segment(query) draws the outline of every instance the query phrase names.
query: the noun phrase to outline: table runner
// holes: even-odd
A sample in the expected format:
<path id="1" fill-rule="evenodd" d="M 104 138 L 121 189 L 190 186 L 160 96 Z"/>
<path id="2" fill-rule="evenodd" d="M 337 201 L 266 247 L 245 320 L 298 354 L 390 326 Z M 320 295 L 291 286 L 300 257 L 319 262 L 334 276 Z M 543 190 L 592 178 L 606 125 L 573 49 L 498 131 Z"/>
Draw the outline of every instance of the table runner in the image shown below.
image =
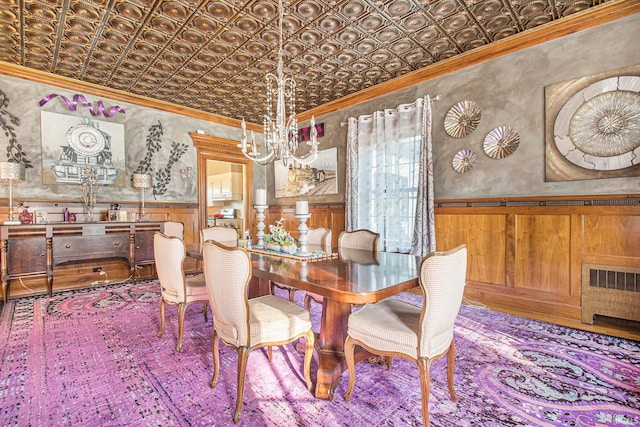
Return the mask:
<path id="1" fill-rule="evenodd" d="M 246 250 L 249 252 L 265 255 L 274 256 L 285 258 L 292 259 L 299 261 L 317 261 L 339 257 L 337 253 L 328 254 L 324 252 L 318 251 L 311 251 L 309 255 L 290 254 L 283 252 L 266 249 L 248 248 Z"/>

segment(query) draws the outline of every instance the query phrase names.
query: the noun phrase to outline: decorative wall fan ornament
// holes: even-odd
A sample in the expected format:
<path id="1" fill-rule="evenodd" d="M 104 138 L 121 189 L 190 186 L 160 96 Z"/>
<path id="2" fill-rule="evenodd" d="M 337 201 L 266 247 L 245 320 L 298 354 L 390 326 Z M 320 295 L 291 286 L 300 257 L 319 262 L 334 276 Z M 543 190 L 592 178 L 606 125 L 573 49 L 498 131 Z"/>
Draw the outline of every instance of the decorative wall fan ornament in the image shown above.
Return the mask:
<path id="1" fill-rule="evenodd" d="M 476 153 L 469 149 L 464 149 L 455 154 L 453 158 L 452 165 L 455 171 L 459 173 L 464 173 L 470 170 L 475 166 L 476 160 Z"/>
<path id="2" fill-rule="evenodd" d="M 501 159 L 514 153 L 518 147 L 520 140 L 520 136 L 513 128 L 506 126 L 502 126 L 494 129 L 488 133 L 484 140 L 483 149 L 488 156 L 495 159 Z"/>
<path id="3" fill-rule="evenodd" d="M 640 177 L 640 64 L 628 66 L 553 84 L 545 87 L 545 181 L 550 182 L 631 177 Z"/>
<path id="4" fill-rule="evenodd" d="M 554 139 L 559 152 L 569 161 L 577 166 L 589 170 L 617 170 L 627 168 L 637 164 L 637 159 L 640 152 L 640 76 L 616 76 L 595 82 L 572 96 L 559 111 L 554 126 Z"/>
<path id="5" fill-rule="evenodd" d="M 475 102 L 466 100 L 456 103 L 446 114 L 444 121 L 444 127 L 446 132 L 451 136 L 457 138 L 461 138 L 468 135 L 476 129 L 480 122 L 481 116 L 481 111 Z"/>

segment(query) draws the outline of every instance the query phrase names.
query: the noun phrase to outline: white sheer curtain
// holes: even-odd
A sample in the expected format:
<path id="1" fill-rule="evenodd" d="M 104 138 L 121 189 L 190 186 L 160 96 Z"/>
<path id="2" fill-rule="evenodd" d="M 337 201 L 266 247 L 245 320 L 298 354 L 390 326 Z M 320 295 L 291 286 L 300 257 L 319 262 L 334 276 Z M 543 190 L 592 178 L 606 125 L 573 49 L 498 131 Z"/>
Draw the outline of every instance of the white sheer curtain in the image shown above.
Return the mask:
<path id="1" fill-rule="evenodd" d="M 435 249 L 435 234 L 433 226 L 433 199 L 431 121 L 431 101 L 428 96 L 418 99 L 413 103 L 355 118 L 349 118 L 347 149 L 346 229 L 350 231 L 366 228 L 381 234 L 383 250 L 393 252 L 410 252 L 421 256 Z"/>

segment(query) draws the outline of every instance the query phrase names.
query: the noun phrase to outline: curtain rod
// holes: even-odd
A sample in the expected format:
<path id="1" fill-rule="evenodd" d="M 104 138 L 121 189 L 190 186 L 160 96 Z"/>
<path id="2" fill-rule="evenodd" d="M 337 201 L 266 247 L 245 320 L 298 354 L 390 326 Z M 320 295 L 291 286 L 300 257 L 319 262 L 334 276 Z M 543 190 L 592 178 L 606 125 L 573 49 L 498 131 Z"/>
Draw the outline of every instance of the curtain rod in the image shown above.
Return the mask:
<path id="1" fill-rule="evenodd" d="M 441 94 L 437 94 L 435 97 L 431 98 L 431 102 L 436 101 L 438 101 L 442 99 L 442 95 Z M 340 126 L 343 127 L 349 123 L 347 122 L 340 122 Z"/>

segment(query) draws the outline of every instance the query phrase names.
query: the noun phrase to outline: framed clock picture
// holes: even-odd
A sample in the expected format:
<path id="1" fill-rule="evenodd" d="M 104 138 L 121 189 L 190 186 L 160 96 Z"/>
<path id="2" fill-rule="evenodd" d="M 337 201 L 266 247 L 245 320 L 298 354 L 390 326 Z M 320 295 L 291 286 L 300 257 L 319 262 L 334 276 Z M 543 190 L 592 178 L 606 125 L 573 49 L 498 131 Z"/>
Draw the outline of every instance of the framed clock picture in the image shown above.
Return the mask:
<path id="1" fill-rule="evenodd" d="M 43 184 L 82 184 L 87 166 L 91 167 L 98 178 L 98 185 L 126 186 L 125 167 L 125 155 L 124 124 L 98 120 L 91 117 L 80 117 L 42 111 L 41 116 L 41 128 Z"/>

